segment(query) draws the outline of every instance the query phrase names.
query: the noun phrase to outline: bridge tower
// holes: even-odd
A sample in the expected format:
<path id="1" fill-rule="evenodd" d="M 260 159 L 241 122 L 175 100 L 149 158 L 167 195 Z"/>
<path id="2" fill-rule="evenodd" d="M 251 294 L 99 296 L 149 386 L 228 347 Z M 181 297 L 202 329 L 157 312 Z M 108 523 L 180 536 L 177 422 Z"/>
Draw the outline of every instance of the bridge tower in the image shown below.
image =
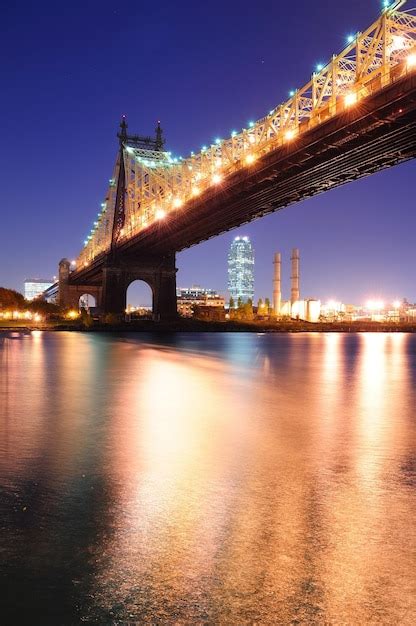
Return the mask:
<path id="1" fill-rule="evenodd" d="M 155 320 L 168 320 L 177 317 L 175 254 L 156 255 L 148 254 L 127 253 L 120 249 L 119 240 L 125 223 L 126 213 L 127 180 L 125 168 L 124 151 L 126 147 L 140 147 L 157 151 L 162 151 L 165 142 L 159 120 L 155 129 L 156 139 L 134 135 L 128 135 L 126 119 L 123 115 L 118 135 L 119 141 L 118 172 L 116 196 L 112 229 L 111 248 L 104 265 L 102 275 L 102 292 L 100 308 L 103 313 L 108 313 L 120 316 L 124 314 L 126 307 L 126 296 L 129 285 L 136 280 L 142 280 L 150 286 L 153 296 L 153 315 Z"/>
<path id="2" fill-rule="evenodd" d="M 88 284 L 71 284 L 71 280 L 70 263 L 68 259 L 64 258 L 59 262 L 58 285 L 58 303 L 60 307 L 78 309 L 80 297 L 85 294 L 91 295 L 96 301 L 97 305 L 100 304 L 102 291 L 101 286 Z"/>

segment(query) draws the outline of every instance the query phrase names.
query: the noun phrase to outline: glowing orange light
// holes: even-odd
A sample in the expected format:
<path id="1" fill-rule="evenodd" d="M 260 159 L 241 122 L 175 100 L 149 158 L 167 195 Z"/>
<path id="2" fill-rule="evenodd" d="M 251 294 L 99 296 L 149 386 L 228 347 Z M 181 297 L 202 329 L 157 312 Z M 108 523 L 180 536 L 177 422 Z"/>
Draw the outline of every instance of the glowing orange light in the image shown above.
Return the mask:
<path id="1" fill-rule="evenodd" d="M 161 220 L 165 217 L 166 213 L 162 209 L 158 209 L 156 212 L 156 219 Z"/>
<path id="2" fill-rule="evenodd" d="M 414 69 L 416 66 L 416 53 L 411 53 L 413 54 L 408 55 L 406 62 L 407 64 L 407 68 L 410 69 Z"/>
<path id="3" fill-rule="evenodd" d="M 221 175 L 218 174 L 214 174 L 212 178 L 212 183 L 214 184 L 218 184 L 220 183 L 222 179 Z"/>
<path id="4" fill-rule="evenodd" d="M 183 202 L 181 198 L 176 198 L 173 200 L 173 204 L 174 208 L 180 208 L 182 206 Z"/>
<path id="5" fill-rule="evenodd" d="M 284 136 L 284 137 L 286 141 L 290 141 L 295 138 L 296 133 L 294 129 L 290 129 L 288 130 L 287 130 Z"/>
<path id="6" fill-rule="evenodd" d="M 357 103 L 358 99 L 358 97 L 356 93 L 355 92 L 351 92 L 346 95 L 344 99 L 345 105 L 346 107 L 350 107 L 355 105 Z"/>
<path id="7" fill-rule="evenodd" d="M 252 154 L 248 154 L 245 159 L 246 164 L 250 165 L 251 164 L 256 160 L 256 157 Z"/>

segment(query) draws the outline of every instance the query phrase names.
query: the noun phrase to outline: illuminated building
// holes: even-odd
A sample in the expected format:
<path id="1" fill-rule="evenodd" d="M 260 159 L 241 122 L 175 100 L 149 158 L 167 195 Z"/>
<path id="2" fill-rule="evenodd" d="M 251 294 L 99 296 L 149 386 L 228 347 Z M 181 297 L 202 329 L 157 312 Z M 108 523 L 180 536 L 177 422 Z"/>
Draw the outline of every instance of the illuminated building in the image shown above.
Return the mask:
<path id="1" fill-rule="evenodd" d="M 53 284 L 53 281 L 45 279 L 26 279 L 24 283 L 24 296 L 26 300 L 33 300 L 39 296 L 47 289 Z"/>
<path id="2" fill-rule="evenodd" d="M 240 298 L 243 303 L 249 300 L 253 300 L 254 294 L 254 251 L 251 243 L 248 237 L 237 236 L 233 239 L 228 257 L 228 289 L 231 297 L 233 298 L 236 307 Z"/>
<path id="3" fill-rule="evenodd" d="M 202 288 L 199 286 L 193 286 L 189 288 L 182 288 L 177 290 L 177 307 L 178 313 L 184 317 L 192 317 L 196 307 L 204 308 L 209 307 L 223 310 L 225 305 L 225 301 L 224 297 L 218 294 L 215 290 Z"/>

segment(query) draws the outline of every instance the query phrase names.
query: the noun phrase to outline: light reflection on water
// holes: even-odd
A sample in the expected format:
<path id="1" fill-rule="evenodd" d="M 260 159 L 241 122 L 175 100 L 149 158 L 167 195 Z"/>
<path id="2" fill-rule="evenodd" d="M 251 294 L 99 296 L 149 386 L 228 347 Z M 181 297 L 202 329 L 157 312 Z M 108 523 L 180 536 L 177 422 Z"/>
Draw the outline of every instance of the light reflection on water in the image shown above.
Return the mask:
<path id="1" fill-rule="evenodd" d="M 338 334 L 270 335 L 241 334 L 153 336 L 61 333 L 41 333 L 19 340 L 0 340 L 0 512 L 1 516 L 0 573 L 7 623 L 73 624 L 78 623 L 126 623 L 289 624 L 414 624 L 416 620 L 416 533 L 414 527 L 416 508 L 416 426 L 415 421 L 416 337 L 402 334 Z"/>

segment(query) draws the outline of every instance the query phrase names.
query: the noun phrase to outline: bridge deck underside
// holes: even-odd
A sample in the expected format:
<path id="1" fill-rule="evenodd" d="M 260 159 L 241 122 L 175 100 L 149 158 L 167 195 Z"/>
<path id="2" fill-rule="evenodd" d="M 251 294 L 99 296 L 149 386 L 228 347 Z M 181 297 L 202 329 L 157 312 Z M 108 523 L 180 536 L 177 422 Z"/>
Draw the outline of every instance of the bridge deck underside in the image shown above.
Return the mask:
<path id="1" fill-rule="evenodd" d="M 284 147 L 265 155 L 252 169 L 230 175 L 222 186 L 170 214 L 161 222 L 157 222 L 134 238 L 118 247 L 119 256 L 126 264 L 142 256 L 174 253 L 262 216 L 283 208 L 301 200 L 415 157 L 416 153 L 416 75 L 410 75 L 375 95 L 364 100 L 354 108 L 312 129 Z M 72 281 L 95 282 L 106 259 L 105 254 L 95 260 L 91 266 L 73 273 Z"/>

